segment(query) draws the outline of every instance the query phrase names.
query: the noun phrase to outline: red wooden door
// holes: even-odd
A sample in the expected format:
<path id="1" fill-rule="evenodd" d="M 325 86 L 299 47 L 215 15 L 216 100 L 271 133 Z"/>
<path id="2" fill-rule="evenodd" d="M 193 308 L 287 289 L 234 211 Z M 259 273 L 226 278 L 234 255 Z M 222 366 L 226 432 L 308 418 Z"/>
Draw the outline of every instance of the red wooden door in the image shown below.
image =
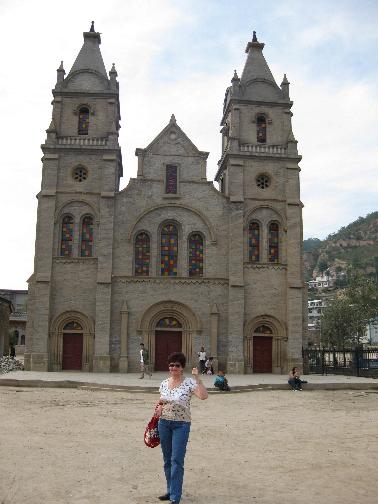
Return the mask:
<path id="1" fill-rule="evenodd" d="M 257 337 L 253 337 L 253 373 L 272 373 L 272 337 L 259 336 Z"/>
<path id="2" fill-rule="evenodd" d="M 63 333 L 63 351 L 62 366 L 62 370 L 82 370 L 83 339 L 83 334 L 77 333 Z"/>
<path id="3" fill-rule="evenodd" d="M 155 371 L 168 371 L 168 366 L 167 359 L 170 354 L 174 352 L 182 352 L 182 331 L 156 331 L 155 336 Z"/>

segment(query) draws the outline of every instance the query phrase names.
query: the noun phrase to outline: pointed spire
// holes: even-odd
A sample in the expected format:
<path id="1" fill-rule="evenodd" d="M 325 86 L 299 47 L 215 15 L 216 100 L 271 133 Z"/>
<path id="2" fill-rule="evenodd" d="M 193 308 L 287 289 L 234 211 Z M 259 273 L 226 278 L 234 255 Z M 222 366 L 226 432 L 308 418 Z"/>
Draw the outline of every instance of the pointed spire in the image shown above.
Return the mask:
<path id="1" fill-rule="evenodd" d="M 93 21 L 89 32 L 83 32 L 84 43 L 69 73 L 70 76 L 73 72 L 89 70 L 98 72 L 107 78 L 107 74 L 99 47 L 101 43 L 101 38 L 100 33 L 94 31 L 94 23 Z"/>
<path id="2" fill-rule="evenodd" d="M 61 61 L 61 63 L 58 69 L 57 70 L 57 80 L 56 84 L 59 85 L 62 81 L 63 83 L 65 72 L 63 65 L 63 61 Z"/>
<path id="3" fill-rule="evenodd" d="M 51 122 L 49 127 L 46 131 L 47 134 L 46 143 L 55 143 L 57 135 L 57 133 L 55 123 L 53 118 L 52 117 Z"/>
<path id="4" fill-rule="evenodd" d="M 172 114 L 170 119 L 170 123 L 172 124 L 176 124 L 176 119 L 174 114 Z"/>
<path id="5" fill-rule="evenodd" d="M 240 78 L 239 78 L 236 70 L 234 70 L 234 74 L 231 80 L 231 83 L 238 82 L 240 82 Z"/>
<path id="6" fill-rule="evenodd" d="M 289 91 L 289 87 L 290 83 L 287 78 L 286 75 L 285 73 L 281 84 L 281 88 L 283 97 L 286 99 L 290 100 Z"/>
<path id="7" fill-rule="evenodd" d="M 109 76 L 112 77 L 112 76 L 117 77 L 118 75 L 117 71 L 116 70 L 115 65 L 116 64 L 112 63 L 112 67 L 109 73 Z"/>
<path id="8" fill-rule="evenodd" d="M 241 82 L 247 82 L 256 79 L 262 79 L 270 81 L 277 86 L 277 85 L 265 59 L 262 51 L 265 45 L 266 44 L 258 42 L 255 30 L 253 33 L 252 41 L 248 42 L 246 48 L 246 52 L 248 55 L 247 59 L 241 78 Z"/>

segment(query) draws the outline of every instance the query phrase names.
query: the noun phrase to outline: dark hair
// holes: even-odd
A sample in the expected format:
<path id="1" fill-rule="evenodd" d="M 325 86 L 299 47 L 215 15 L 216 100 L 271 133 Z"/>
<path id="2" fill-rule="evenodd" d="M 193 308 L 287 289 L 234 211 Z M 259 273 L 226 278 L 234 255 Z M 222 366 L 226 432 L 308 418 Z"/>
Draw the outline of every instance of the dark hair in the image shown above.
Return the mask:
<path id="1" fill-rule="evenodd" d="M 184 354 L 180 352 L 174 352 L 169 355 L 167 360 L 168 364 L 177 362 L 181 364 L 182 368 L 185 368 L 186 362 L 186 358 Z"/>
<path id="2" fill-rule="evenodd" d="M 298 367 L 296 366 L 294 366 L 291 371 L 293 374 L 297 368 L 298 370 Z"/>
<path id="3" fill-rule="evenodd" d="M 144 346 L 144 343 L 140 343 L 140 346 Z"/>

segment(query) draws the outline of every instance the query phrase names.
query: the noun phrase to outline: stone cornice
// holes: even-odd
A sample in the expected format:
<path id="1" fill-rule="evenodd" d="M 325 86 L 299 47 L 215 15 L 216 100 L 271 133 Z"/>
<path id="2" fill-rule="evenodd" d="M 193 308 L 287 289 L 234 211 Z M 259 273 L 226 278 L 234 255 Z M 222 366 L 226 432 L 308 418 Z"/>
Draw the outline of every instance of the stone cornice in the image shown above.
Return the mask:
<path id="1" fill-rule="evenodd" d="M 55 263 L 62 263 L 66 264 L 79 263 L 97 263 L 97 257 L 66 257 L 55 256 L 53 259 Z"/>
<path id="2" fill-rule="evenodd" d="M 165 284 L 169 283 L 174 284 L 184 285 L 193 284 L 197 285 L 199 284 L 224 285 L 228 285 L 229 283 L 228 279 L 224 278 L 205 278 L 183 277 L 141 277 L 116 275 L 112 275 L 112 281 L 120 283 L 144 283 Z"/>
<path id="3" fill-rule="evenodd" d="M 280 264 L 260 263 L 251 263 L 247 262 L 245 263 L 244 264 L 244 268 L 249 269 L 254 269 L 261 270 L 265 269 L 272 270 L 281 270 L 286 271 L 287 269 L 287 264 Z"/>

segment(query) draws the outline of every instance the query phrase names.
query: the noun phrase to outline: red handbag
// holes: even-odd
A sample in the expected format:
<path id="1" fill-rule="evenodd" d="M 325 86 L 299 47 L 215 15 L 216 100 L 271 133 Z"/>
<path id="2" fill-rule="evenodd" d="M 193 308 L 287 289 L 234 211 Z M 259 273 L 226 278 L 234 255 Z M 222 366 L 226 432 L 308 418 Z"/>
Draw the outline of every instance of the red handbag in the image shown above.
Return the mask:
<path id="1" fill-rule="evenodd" d="M 159 445 L 160 443 L 160 438 L 158 429 L 158 425 L 159 417 L 154 414 L 153 416 L 147 425 L 147 426 L 144 433 L 144 442 L 148 447 L 153 448 Z"/>

